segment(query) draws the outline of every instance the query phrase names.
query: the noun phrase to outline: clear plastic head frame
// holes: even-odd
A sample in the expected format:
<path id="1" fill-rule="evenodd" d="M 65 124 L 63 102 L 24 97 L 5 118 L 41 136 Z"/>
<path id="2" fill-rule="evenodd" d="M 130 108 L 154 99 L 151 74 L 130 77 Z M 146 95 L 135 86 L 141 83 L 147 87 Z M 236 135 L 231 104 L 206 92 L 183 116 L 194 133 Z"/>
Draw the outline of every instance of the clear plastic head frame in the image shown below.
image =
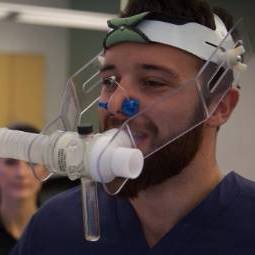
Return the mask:
<path id="1" fill-rule="evenodd" d="M 107 127 L 103 127 L 102 115 L 111 114 L 112 117 L 116 112 L 112 105 L 116 105 L 117 100 L 124 101 L 132 100 L 134 98 L 129 98 L 128 91 L 115 77 L 109 77 L 102 82 L 100 75 L 100 68 L 103 64 L 103 51 L 99 54 L 72 76 L 68 81 L 62 102 L 60 113 L 58 117 L 44 129 L 44 133 L 50 133 L 55 129 L 75 131 L 78 125 L 83 125 L 89 123 L 93 124 L 94 132 L 98 132 L 108 128 L 117 127 L 119 130 L 109 143 L 110 144 L 118 135 L 120 131 L 124 131 L 129 135 L 132 146 L 142 150 L 145 159 L 154 153 L 180 137 L 202 123 L 210 117 L 222 99 L 228 92 L 232 86 L 238 83 L 239 74 L 245 69 L 245 64 L 249 56 L 251 56 L 251 46 L 247 36 L 243 36 L 242 41 L 237 40 L 225 50 L 223 46 L 230 38 L 235 38 L 236 31 L 241 29 L 242 22 L 240 20 L 228 33 L 219 45 L 212 45 L 215 49 L 213 54 L 203 65 L 196 75 L 187 81 L 177 84 L 169 84 L 168 88 L 159 96 L 154 96 L 144 101 L 143 90 L 139 87 L 139 83 L 133 84 L 133 88 L 137 90 L 137 97 L 135 98 L 139 103 L 139 111 L 133 115 L 124 114 L 125 116 L 121 122 L 115 120 Z M 117 178 L 109 184 L 103 184 L 107 192 L 111 194 L 115 194 L 119 192 L 128 179 Z M 122 105 L 120 104 L 118 112 L 122 113 Z M 217 64 L 214 62 L 217 58 Z M 117 97 L 123 97 L 121 100 Z"/>

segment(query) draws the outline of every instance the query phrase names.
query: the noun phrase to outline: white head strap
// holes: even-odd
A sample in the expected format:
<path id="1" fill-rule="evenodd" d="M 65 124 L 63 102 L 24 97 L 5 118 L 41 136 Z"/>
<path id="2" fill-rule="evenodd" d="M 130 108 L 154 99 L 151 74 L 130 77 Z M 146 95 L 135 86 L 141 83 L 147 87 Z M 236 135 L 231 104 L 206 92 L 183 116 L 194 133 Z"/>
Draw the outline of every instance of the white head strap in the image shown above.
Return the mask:
<path id="1" fill-rule="evenodd" d="M 234 47 L 234 42 L 231 36 L 227 36 L 228 32 L 224 24 L 218 16 L 214 14 L 216 29 L 214 30 L 200 24 L 193 22 L 180 25 L 154 20 L 145 20 L 138 24 L 137 27 L 140 30 L 147 36 L 150 41 L 157 42 L 169 45 L 181 49 L 190 53 L 204 60 L 208 60 L 212 55 L 216 49 L 221 43 L 226 36 L 226 39 L 224 41 L 221 46 L 225 51 Z M 218 59 L 216 55 L 210 60 L 213 62 L 218 63 Z"/>

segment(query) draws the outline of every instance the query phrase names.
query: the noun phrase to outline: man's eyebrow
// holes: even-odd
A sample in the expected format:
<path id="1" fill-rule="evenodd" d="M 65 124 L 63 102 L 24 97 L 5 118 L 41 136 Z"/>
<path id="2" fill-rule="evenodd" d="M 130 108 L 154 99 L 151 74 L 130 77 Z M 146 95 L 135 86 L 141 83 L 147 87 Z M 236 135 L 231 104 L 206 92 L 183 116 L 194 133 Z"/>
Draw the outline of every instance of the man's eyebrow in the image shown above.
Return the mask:
<path id="1" fill-rule="evenodd" d="M 110 71 L 116 69 L 115 65 L 109 64 L 107 65 L 105 65 L 101 67 L 99 71 L 100 71 L 100 73 L 107 71 Z"/>
<path id="2" fill-rule="evenodd" d="M 177 72 L 172 69 L 162 66 L 158 65 L 148 64 L 142 64 L 141 67 L 142 69 L 150 71 L 150 70 L 153 71 L 158 71 L 163 73 L 170 77 L 175 79 L 179 79 L 179 76 Z"/>
<path id="3" fill-rule="evenodd" d="M 138 68 L 140 67 L 141 69 L 149 71 L 157 71 L 161 72 L 169 77 L 177 80 L 179 79 L 179 75 L 174 70 L 163 66 L 150 64 L 140 64 Z M 103 66 L 99 69 L 100 73 L 102 73 L 107 71 L 111 71 L 116 69 L 116 66 L 113 64 L 107 64 Z"/>

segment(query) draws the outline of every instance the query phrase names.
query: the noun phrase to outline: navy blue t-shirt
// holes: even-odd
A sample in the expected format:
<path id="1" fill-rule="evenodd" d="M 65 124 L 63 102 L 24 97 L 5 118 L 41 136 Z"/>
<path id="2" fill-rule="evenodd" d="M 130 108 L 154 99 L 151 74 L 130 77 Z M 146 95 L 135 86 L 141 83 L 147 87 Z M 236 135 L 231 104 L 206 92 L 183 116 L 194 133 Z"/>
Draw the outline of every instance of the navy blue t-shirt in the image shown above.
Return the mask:
<path id="1" fill-rule="evenodd" d="M 221 254 L 242 255 L 255 255 L 255 183 L 244 178 L 233 172 L 225 177 L 208 196 L 161 239 L 153 248 L 149 247 L 145 239 L 138 219 L 130 203 L 126 200 L 109 196 L 99 187 L 99 198 L 101 222 L 101 239 L 96 242 L 89 242 L 84 240 L 80 191 L 78 187 L 57 196 L 43 206 L 32 219 L 26 231 L 12 255 L 54 255 L 58 254 L 65 255 L 95 255 L 100 254 L 123 255 L 161 254 L 180 255 L 217 255 Z"/>
<path id="2" fill-rule="evenodd" d="M 7 230 L 1 221 L 1 217 L 0 219 L 0 255 L 5 255 L 9 254 L 11 250 L 15 245 L 17 241 Z"/>

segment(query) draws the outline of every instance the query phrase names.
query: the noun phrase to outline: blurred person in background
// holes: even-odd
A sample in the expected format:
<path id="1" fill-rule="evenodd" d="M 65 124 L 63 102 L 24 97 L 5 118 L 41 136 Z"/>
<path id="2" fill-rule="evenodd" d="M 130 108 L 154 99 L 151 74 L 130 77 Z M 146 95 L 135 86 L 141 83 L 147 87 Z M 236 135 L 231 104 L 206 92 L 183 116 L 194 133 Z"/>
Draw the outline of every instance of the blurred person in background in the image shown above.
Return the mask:
<path id="1" fill-rule="evenodd" d="M 37 211 L 39 204 L 39 199 L 38 195 L 41 188 L 41 184 L 34 176 L 30 165 L 24 161 L 8 158 L 1 158 L 0 161 L 0 254 L 3 255 L 8 254 L 22 234 L 32 215 Z M 23 123 L 16 123 L 8 126 L 9 129 L 24 131 L 26 132 L 39 133 L 38 129 L 31 125 Z M 35 168 L 42 167 L 35 164 Z"/>

